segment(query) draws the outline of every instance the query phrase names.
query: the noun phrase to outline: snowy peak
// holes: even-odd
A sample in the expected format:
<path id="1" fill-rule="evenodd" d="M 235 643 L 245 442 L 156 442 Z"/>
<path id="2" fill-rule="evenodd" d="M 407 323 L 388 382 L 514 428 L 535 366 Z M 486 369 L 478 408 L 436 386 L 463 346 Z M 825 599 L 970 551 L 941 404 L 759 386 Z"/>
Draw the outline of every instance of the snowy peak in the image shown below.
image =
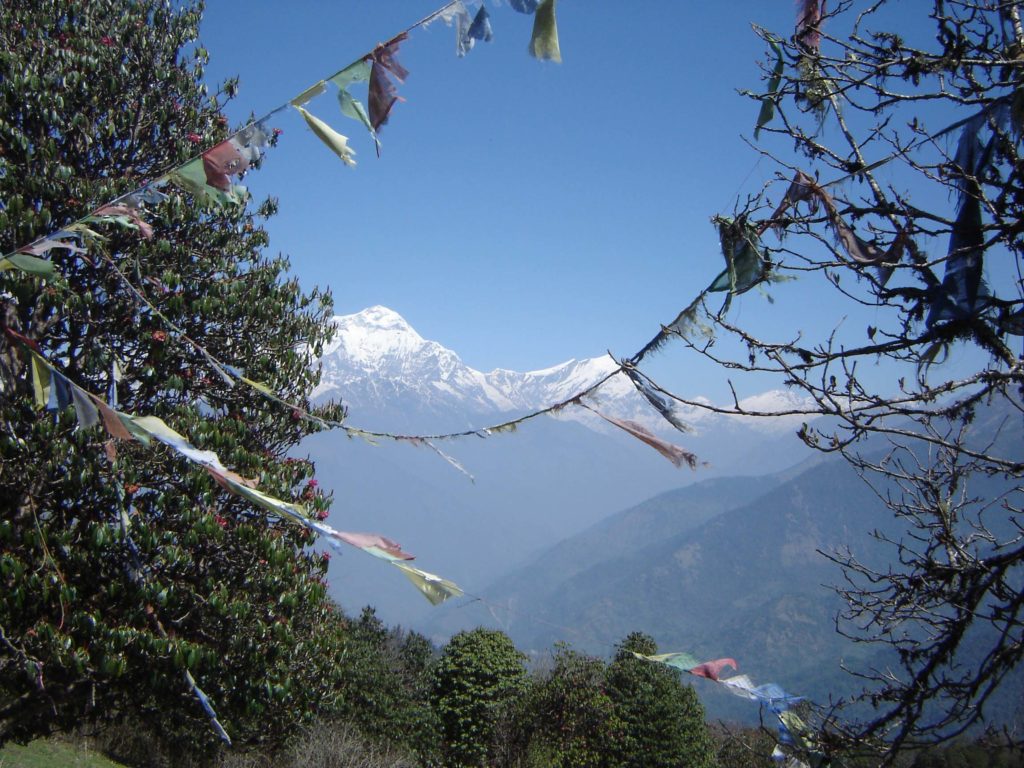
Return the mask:
<path id="1" fill-rule="evenodd" d="M 530 411 L 562 401 L 593 384 L 614 370 L 616 364 L 608 357 L 569 361 L 546 369 L 524 373 L 503 369 L 483 373 L 467 366 L 455 352 L 418 334 L 401 315 L 383 306 L 374 306 L 355 314 L 335 317 L 336 334 L 320 361 L 322 368 L 321 382 L 313 394 L 316 399 L 341 399 L 352 411 L 377 415 L 401 411 L 407 415 L 425 412 L 459 418 L 461 427 L 470 421 L 478 422 L 483 414 L 506 414 Z M 615 381 L 601 390 L 605 394 L 635 395 L 628 383 Z"/>
<path id="2" fill-rule="evenodd" d="M 361 426 L 370 426 L 369 419 L 388 428 L 417 426 L 433 430 L 476 428 L 510 416 L 536 410 L 567 400 L 611 374 L 618 364 L 608 356 L 568 361 L 545 369 L 526 372 L 498 369 L 485 374 L 466 365 L 455 352 L 434 341 L 423 339 L 399 313 L 382 306 L 374 306 L 355 314 L 335 317 L 336 336 L 321 359 L 322 376 L 313 398 L 342 400 Z M 671 430 L 624 376 L 613 376 L 591 399 L 608 415 L 635 420 L 656 431 Z M 795 416 L 784 420 L 737 417 L 718 418 L 698 407 L 678 407 L 679 417 L 701 432 L 711 424 L 747 422 L 747 428 L 767 432 L 791 428 Z M 802 399 L 790 392 L 771 391 L 742 400 L 741 408 L 757 412 L 772 412 L 798 409 Z M 603 431 L 614 428 L 582 409 L 570 409 L 562 415 Z"/>

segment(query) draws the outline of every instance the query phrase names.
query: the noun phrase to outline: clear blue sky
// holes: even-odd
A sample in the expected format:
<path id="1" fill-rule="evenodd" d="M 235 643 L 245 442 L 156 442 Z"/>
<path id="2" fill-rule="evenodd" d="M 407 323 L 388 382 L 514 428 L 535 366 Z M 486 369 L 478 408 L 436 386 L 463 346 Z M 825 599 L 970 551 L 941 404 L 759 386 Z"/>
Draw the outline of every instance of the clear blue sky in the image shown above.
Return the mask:
<path id="1" fill-rule="evenodd" d="M 634 353 L 722 269 L 717 236 L 708 218 L 731 211 L 738 195 L 758 189 L 773 170 L 748 144 L 758 107 L 736 90 L 764 88 L 758 63 L 766 54 L 750 23 L 789 35 L 796 10 L 792 0 L 730 2 L 563 0 L 557 4 L 563 64 L 540 63 L 526 54 L 533 19 L 487 0 L 496 37 L 460 60 L 455 56 L 453 30 L 440 21 L 413 33 L 398 57 L 411 73 L 385 129 L 380 160 L 362 126 L 340 115 L 333 87 L 307 107 L 347 136 L 359 153 L 357 169 L 344 166 L 313 136 L 294 109 L 273 119 L 284 133 L 262 169 L 246 179 L 256 198 L 278 196 L 281 213 L 270 222 L 271 249 L 288 253 L 303 284 L 330 286 L 340 315 L 380 303 L 401 312 L 422 334 L 454 349 L 474 368 L 540 369 L 573 357 Z M 241 92 L 228 111 L 235 122 L 266 111 L 351 62 L 442 4 L 440 0 L 248 2 L 217 0 L 207 10 L 201 38 L 211 53 L 210 83 L 237 73 Z M 756 291 L 737 298 L 733 319 L 763 328 L 800 328 L 802 322 L 839 322 L 833 294 L 793 283 L 773 288 L 774 306 Z M 687 377 L 689 394 L 723 395 L 725 377 L 675 348 L 653 367 Z"/>

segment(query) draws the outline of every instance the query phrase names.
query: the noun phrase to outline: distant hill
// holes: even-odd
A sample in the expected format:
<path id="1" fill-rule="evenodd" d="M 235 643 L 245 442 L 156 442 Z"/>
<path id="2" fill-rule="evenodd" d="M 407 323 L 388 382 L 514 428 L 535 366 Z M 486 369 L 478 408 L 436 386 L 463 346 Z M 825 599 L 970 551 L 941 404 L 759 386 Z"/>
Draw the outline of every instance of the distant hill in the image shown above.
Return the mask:
<path id="1" fill-rule="evenodd" d="M 486 590 L 482 604 L 465 607 L 480 623 L 496 625 L 508 632 L 520 648 L 543 652 L 559 640 L 603 657 L 630 631 L 641 630 L 653 636 L 662 651 L 686 650 L 701 658 L 733 657 L 756 682 L 772 682 L 822 703 L 856 689 L 856 681 L 841 668 L 884 667 L 890 660 L 875 646 L 854 643 L 837 634 L 834 619 L 843 604 L 830 586 L 842 582 L 841 570 L 820 553 L 848 548 L 862 563 L 885 571 L 894 551 L 872 537 L 873 531 L 898 538 L 906 529 L 844 460 L 819 456 L 789 470 L 760 477 L 716 478 L 662 494 L 611 516 L 583 532 L 545 550 Z M 997 434 L 996 448 L 1008 452 L 1021 445 L 1021 416 L 999 408 L 982 408 L 972 427 L 981 445 Z M 711 717 L 756 718 L 756 709 L 697 679 Z M 987 500 L 1004 498 L 1019 509 L 1022 489 L 997 477 L 973 477 L 969 494 Z M 1006 717 L 1021 707 L 1020 696 L 1009 683 L 997 701 L 1006 703 Z M 1007 535 L 1012 521 L 992 510 L 989 523 Z M 973 653 L 987 647 L 983 631 L 971 635 Z M 432 628 L 441 637 L 448 631 L 443 616 Z M 868 454 L 882 450 L 881 442 L 867 442 L 863 447 Z"/>
<path id="2" fill-rule="evenodd" d="M 542 651 L 561 639 L 584 651 L 604 656 L 631 630 L 641 630 L 653 636 L 663 651 L 687 650 L 703 658 L 734 657 L 757 682 L 777 681 L 798 692 L 819 697 L 841 690 L 851 682 L 840 671 L 841 661 L 867 652 L 836 636 L 832 620 L 840 601 L 827 586 L 839 579 L 838 569 L 817 552 L 847 545 L 876 560 L 882 555 L 867 541 L 867 532 L 893 523 L 869 489 L 842 461 L 818 462 L 792 477 L 782 473 L 760 478 L 718 478 L 666 493 L 618 514 L 538 555 L 529 564 L 497 582 L 484 596 L 487 605 L 468 606 L 480 623 L 500 625 L 524 649 Z M 756 710 L 731 697 L 717 697 L 709 690 L 712 716 L 756 717 Z M 443 623 L 434 630 L 445 635 Z"/>

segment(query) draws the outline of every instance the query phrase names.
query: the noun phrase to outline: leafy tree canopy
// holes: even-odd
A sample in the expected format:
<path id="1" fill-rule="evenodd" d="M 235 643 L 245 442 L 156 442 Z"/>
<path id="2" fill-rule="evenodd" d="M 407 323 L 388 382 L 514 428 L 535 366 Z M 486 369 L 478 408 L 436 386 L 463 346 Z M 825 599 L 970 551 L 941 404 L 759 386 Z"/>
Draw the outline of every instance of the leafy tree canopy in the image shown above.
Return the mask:
<path id="1" fill-rule="evenodd" d="M 112 441 L 99 426 L 80 427 L 71 408 L 42 411 L 34 405 L 27 349 L 9 334 L 0 341 L 0 741 L 29 739 L 56 729 L 132 717 L 146 720 L 173 742 L 205 749 L 214 737 L 188 676 L 208 695 L 224 727 L 236 740 L 276 742 L 301 717 L 329 701 L 339 628 L 323 583 L 325 567 L 303 530 L 269 517 L 221 489 L 211 476 L 156 445 Z M 56 249 L 49 253 L 58 276 L 44 279 L 16 271 L 0 271 L 0 326 L 28 338 L 69 380 L 95 394 L 117 393 L 121 411 L 159 416 L 202 449 L 216 450 L 225 464 L 279 498 L 303 498 L 313 510 L 326 510 L 308 463 L 283 457 L 310 429 L 289 410 L 224 382 L 185 337 L 302 405 L 318 377 L 309 365 L 329 335 L 330 295 L 303 291 L 287 273 L 288 259 L 264 255 L 269 240 L 260 222 L 274 212 L 274 203 L 206 210 L 189 194 L 168 186 L 166 200 L 151 207 L 152 238 L 134 222 L 95 222 L 83 233 L 87 256 Z M 9 0 L 0 8 L 0 250 L 7 254 L 172 168 L 225 137 L 230 129 L 220 109 L 234 85 L 209 93 L 202 80 L 207 53 L 195 44 L 202 5 L 144 0 Z"/>

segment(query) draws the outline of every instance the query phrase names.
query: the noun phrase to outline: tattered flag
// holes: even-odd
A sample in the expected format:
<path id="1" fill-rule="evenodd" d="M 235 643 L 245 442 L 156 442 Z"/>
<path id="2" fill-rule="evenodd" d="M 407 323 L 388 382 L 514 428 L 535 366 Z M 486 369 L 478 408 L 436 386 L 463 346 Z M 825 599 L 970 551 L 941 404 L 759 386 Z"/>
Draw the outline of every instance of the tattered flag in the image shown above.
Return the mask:
<path id="1" fill-rule="evenodd" d="M 541 0 L 540 4 L 536 7 L 533 30 L 529 47 L 530 54 L 537 59 L 558 62 L 562 61 L 560 51 L 556 19 L 555 4 L 557 0 Z"/>

